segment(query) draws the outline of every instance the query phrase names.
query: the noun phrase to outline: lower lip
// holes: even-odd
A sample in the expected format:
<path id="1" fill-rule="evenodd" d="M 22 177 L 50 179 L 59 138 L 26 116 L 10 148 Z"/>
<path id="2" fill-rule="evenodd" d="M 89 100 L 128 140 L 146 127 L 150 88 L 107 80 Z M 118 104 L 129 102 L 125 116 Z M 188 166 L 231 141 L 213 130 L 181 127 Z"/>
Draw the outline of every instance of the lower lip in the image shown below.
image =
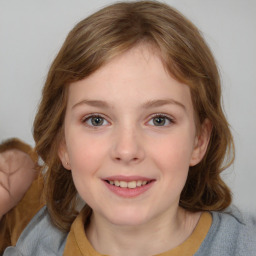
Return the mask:
<path id="1" fill-rule="evenodd" d="M 121 197 L 127 198 L 131 198 L 139 196 L 144 193 L 152 187 L 154 183 L 154 181 L 152 181 L 149 183 L 145 185 L 139 187 L 133 188 L 124 188 L 109 184 L 108 182 L 104 181 L 103 181 L 109 190 L 117 195 Z"/>

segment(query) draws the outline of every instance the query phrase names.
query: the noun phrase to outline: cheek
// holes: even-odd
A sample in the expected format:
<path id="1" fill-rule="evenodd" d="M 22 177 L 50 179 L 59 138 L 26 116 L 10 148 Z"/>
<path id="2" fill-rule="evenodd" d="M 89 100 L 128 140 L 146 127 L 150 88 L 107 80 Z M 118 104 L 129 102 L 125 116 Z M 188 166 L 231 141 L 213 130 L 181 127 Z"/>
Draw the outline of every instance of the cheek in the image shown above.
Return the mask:
<path id="1" fill-rule="evenodd" d="M 160 172 L 160 176 L 163 180 L 163 190 L 166 189 L 170 192 L 167 194 L 179 197 L 187 179 L 188 172 L 189 170 L 190 160 L 193 149 L 191 138 L 183 133 L 183 136 L 171 136 L 167 138 L 161 143 L 155 143 L 155 147 L 151 152 L 151 159 L 153 159 L 155 165 Z"/>
<path id="2" fill-rule="evenodd" d="M 105 154 L 105 150 L 102 144 L 96 142 L 89 139 L 85 140 L 81 140 L 73 141 L 72 147 L 70 147 L 68 152 L 69 156 L 72 175 L 75 186 L 81 198 L 85 201 L 90 205 L 96 200 L 95 197 L 96 192 L 94 188 L 98 187 L 94 185 L 99 181 L 98 177 L 100 169 L 104 161 Z"/>
<path id="3" fill-rule="evenodd" d="M 87 172 L 91 173 L 97 170 L 98 166 L 101 164 L 104 159 L 106 155 L 107 148 L 105 147 L 108 145 L 101 140 L 93 139 L 88 136 L 88 137 L 84 138 L 80 137 L 80 138 L 76 140 L 74 139 L 68 148 L 68 154 L 72 171 L 77 172 Z"/>
<path id="4" fill-rule="evenodd" d="M 182 136 L 170 136 L 154 142 L 154 146 L 150 147 L 151 149 L 150 153 L 158 164 L 162 166 L 164 169 L 166 168 L 179 171 L 182 168 L 188 169 L 193 150 L 193 141 L 191 136 L 187 136 L 183 132 Z"/>

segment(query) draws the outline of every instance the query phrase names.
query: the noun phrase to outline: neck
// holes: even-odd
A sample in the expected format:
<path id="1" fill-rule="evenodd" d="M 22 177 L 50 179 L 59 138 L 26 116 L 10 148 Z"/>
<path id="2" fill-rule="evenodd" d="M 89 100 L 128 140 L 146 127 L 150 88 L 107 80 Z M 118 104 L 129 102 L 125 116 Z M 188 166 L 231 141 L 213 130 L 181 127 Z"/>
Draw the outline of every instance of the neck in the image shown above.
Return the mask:
<path id="1" fill-rule="evenodd" d="M 106 222 L 95 214 L 92 215 L 90 223 L 86 231 L 88 239 L 97 251 L 102 254 L 116 256 L 126 256 L 130 255 L 137 256 L 146 256 L 158 254 L 172 249 L 179 245 L 187 239 L 193 231 L 200 217 L 200 213 L 190 213 L 179 207 L 173 214 L 168 213 L 160 218 L 151 220 L 149 223 L 133 226 L 121 226 Z"/>

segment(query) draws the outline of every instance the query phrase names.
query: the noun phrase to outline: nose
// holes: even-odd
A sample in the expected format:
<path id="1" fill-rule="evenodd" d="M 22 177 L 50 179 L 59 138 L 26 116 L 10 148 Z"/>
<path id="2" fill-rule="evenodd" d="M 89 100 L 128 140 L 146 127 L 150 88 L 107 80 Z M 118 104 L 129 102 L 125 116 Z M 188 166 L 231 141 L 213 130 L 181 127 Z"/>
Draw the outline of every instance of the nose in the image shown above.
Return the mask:
<path id="1" fill-rule="evenodd" d="M 142 161 L 145 157 L 145 152 L 144 150 L 142 138 L 139 133 L 135 127 L 133 129 L 132 127 L 128 128 L 127 127 L 125 128 L 121 128 L 117 131 L 115 131 L 114 139 L 112 145 L 111 156 L 114 161 L 126 164 L 138 163 Z"/>

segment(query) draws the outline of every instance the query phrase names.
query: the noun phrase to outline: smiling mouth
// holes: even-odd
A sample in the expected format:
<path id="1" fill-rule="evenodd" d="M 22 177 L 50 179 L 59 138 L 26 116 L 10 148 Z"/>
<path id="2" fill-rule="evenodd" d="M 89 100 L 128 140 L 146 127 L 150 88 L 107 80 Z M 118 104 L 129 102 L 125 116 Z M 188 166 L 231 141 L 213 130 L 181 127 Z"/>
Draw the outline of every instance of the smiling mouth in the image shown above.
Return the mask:
<path id="1" fill-rule="evenodd" d="M 128 188 L 133 189 L 138 187 L 142 187 L 152 182 L 153 181 L 145 181 L 141 180 L 135 181 L 128 181 L 130 182 L 115 180 L 106 180 L 104 181 L 111 185 L 118 187 L 124 188 Z"/>

